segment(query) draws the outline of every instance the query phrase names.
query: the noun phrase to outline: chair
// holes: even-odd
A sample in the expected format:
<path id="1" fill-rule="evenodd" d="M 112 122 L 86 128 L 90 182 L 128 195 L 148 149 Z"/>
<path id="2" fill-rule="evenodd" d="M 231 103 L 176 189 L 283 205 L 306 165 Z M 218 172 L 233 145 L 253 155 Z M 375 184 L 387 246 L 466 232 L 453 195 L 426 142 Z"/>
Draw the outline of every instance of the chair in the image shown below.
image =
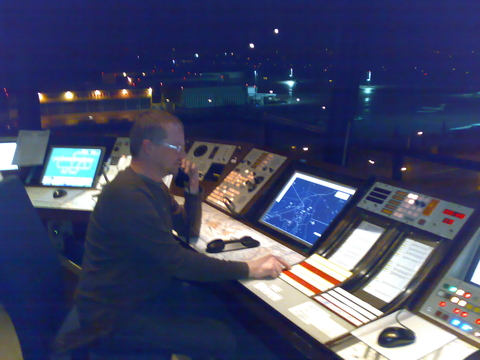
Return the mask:
<path id="1" fill-rule="evenodd" d="M 42 223 L 27 194 L 23 185 L 18 177 L 10 176 L 0 182 L 0 302 L 8 313 L 14 325 L 20 344 L 24 360 L 65 359 L 71 355 L 67 353 L 52 355 L 52 345 L 59 330 L 76 332 L 85 343 L 89 359 L 94 360 L 147 360 L 169 360 L 172 354 L 167 352 L 144 353 L 127 348 L 129 344 L 118 344 L 109 348 L 98 341 L 91 341 L 96 336 L 79 327 L 75 309 L 69 309 L 64 284 L 62 265 Z"/>

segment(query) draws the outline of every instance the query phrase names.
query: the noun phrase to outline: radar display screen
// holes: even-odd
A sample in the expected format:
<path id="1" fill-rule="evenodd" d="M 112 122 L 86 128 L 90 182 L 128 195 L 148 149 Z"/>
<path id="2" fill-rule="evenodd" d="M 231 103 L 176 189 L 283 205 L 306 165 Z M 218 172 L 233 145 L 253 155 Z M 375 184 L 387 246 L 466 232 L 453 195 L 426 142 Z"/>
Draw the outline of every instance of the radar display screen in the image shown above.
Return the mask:
<path id="1" fill-rule="evenodd" d="M 88 188 L 94 187 L 97 174 L 102 162 L 104 151 L 104 147 L 76 147 L 52 146 L 45 165 L 41 180 L 41 184 L 45 186 L 83 187 Z"/>
<path id="2" fill-rule="evenodd" d="M 321 236 L 324 231 L 344 207 L 355 192 L 355 188 L 304 173 L 296 171 L 291 177 L 261 217 L 259 221 L 263 224 L 272 228 L 308 246 L 312 246 Z"/>

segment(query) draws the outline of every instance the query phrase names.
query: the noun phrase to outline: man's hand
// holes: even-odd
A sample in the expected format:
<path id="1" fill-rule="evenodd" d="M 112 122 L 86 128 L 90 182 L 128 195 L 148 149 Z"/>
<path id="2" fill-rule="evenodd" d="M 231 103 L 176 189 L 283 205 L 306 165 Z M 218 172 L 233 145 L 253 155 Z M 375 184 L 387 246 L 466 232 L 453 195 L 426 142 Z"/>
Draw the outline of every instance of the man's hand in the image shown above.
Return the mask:
<path id="1" fill-rule="evenodd" d="M 182 167 L 187 174 L 188 174 L 190 179 L 189 184 L 189 192 L 192 194 L 198 194 L 199 190 L 199 176 L 197 166 L 196 164 L 186 159 L 182 159 Z"/>
<path id="2" fill-rule="evenodd" d="M 279 276 L 284 269 L 288 270 L 292 267 L 282 259 L 273 255 L 269 255 L 253 260 L 247 262 L 249 269 L 249 277 L 258 279 L 268 277 L 272 277 L 274 278 Z"/>

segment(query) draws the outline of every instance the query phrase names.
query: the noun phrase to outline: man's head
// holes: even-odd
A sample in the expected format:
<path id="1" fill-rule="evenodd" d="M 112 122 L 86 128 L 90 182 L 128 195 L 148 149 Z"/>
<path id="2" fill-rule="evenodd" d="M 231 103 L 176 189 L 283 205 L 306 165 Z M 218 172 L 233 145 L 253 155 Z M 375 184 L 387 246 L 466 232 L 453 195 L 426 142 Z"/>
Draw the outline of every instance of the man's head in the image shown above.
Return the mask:
<path id="1" fill-rule="evenodd" d="M 139 161 L 148 166 L 149 170 L 164 176 L 168 174 L 176 174 L 178 168 L 181 164 L 182 160 L 186 156 L 184 148 L 185 143 L 184 138 L 183 126 L 180 120 L 171 114 L 160 110 L 149 110 L 139 115 L 131 129 L 130 134 L 130 150 L 134 161 Z"/>

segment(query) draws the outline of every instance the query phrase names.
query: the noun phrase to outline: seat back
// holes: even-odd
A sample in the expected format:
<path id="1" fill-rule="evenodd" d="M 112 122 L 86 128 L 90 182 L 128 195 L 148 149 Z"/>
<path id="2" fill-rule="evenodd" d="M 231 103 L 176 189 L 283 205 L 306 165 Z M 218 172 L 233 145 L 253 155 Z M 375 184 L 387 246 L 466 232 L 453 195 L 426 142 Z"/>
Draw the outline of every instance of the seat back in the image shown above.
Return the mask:
<path id="1" fill-rule="evenodd" d="M 0 300 L 13 322 L 17 333 L 25 360 L 47 359 L 52 341 L 68 311 L 66 299 L 61 265 L 44 226 L 30 200 L 23 185 L 18 177 L 10 176 L 0 182 Z"/>

